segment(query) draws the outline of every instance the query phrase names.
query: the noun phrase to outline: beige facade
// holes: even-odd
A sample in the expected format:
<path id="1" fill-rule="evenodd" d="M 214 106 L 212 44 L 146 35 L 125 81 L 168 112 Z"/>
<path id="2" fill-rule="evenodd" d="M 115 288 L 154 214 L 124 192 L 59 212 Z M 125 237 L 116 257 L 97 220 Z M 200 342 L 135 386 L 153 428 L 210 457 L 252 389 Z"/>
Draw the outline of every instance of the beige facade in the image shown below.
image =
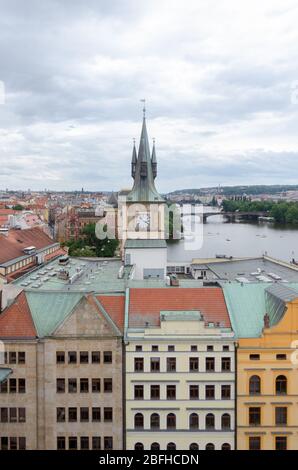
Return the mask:
<path id="1" fill-rule="evenodd" d="M 127 330 L 126 362 L 126 441 L 127 449 L 163 450 L 168 449 L 186 450 L 191 449 L 234 449 L 234 370 L 235 372 L 233 334 L 214 327 L 206 326 L 204 321 L 199 321 L 194 312 L 190 312 L 178 319 L 180 312 L 170 312 L 168 316 L 161 318 L 160 327 Z"/>

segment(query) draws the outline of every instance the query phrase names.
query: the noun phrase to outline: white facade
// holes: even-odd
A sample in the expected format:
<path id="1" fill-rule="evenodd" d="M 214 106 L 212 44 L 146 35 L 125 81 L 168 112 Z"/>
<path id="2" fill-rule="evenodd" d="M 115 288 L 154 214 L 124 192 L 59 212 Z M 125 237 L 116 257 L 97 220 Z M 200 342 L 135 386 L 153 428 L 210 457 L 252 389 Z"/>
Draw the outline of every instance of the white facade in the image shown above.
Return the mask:
<path id="1" fill-rule="evenodd" d="M 157 278 L 164 279 L 166 275 L 167 257 L 167 250 L 166 246 L 163 248 L 125 248 L 125 264 L 134 265 L 134 272 L 133 279 L 140 280 L 148 278 Z"/>

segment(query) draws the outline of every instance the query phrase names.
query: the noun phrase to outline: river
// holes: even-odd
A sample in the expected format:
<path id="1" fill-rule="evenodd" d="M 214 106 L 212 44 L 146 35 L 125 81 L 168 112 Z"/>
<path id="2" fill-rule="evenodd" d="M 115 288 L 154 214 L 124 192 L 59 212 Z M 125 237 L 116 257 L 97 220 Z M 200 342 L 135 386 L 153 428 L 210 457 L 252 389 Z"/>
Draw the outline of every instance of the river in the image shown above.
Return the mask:
<path id="1" fill-rule="evenodd" d="M 215 257 L 216 254 L 238 257 L 245 257 L 262 256 L 263 254 L 289 262 L 293 258 L 298 259 L 298 227 L 280 226 L 266 222 L 227 222 L 223 216 L 217 215 L 208 218 L 206 223 L 203 226 L 203 243 L 201 248 L 197 250 L 193 250 L 185 249 L 185 245 L 183 240 L 173 243 L 168 243 L 168 261 L 190 261 L 194 258 L 198 258 Z"/>

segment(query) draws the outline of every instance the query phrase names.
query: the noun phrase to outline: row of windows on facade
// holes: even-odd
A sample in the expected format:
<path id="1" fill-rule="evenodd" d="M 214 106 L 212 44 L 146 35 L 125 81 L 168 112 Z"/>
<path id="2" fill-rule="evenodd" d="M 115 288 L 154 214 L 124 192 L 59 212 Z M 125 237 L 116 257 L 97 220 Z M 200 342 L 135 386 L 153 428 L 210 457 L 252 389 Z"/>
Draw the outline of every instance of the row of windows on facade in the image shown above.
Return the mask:
<path id="1" fill-rule="evenodd" d="M 177 394 L 176 385 L 166 385 L 166 400 L 177 400 Z M 139 400 L 144 400 L 144 385 L 134 385 L 134 399 Z M 150 399 L 159 400 L 161 395 L 160 392 L 160 385 L 150 385 Z M 199 392 L 200 388 L 199 385 L 189 385 L 189 399 L 199 399 Z M 210 400 L 215 399 L 215 385 L 205 385 L 205 398 Z M 221 399 L 231 399 L 231 385 L 221 385 Z"/>
<path id="2" fill-rule="evenodd" d="M 278 426 L 286 426 L 288 423 L 288 416 L 287 407 L 283 406 L 276 406 L 275 409 L 275 425 Z M 249 407 L 248 414 L 249 412 L 249 425 L 252 426 L 260 426 L 261 424 L 261 407 Z"/>
<path id="3" fill-rule="evenodd" d="M 66 422 L 68 419 L 68 422 L 77 422 L 78 420 L 81 422 L 89 422 L 91 417 L 91 422 L 100 422 L 102 417 L 102 411 L 100 407 L 92 407 L 89 411 L 89 407 L 81 407 L 78 409 L 75 407 L 69 407 L 68 409 L 63 407 L 58 407 L 56 410 L 56 416 L 57 422 Z M 113 409 L 110 407 L 103 407 L 103 422 L 113 422 Z"/>
<path id="4" fill-rule="evenodd" d="M 91 378 L 93 379 L 86 378 L 82 378 L 78 379 L 74 378 L 68 378 L 68 393 L 77 393 L 78 391 L 81 393 L 89 393 L 90 390 L 93 393 L 101 393 L 101 378 Z M 66 393 L 66 379 L 62 378 L 58 378 L 56 381 L 56 393 Z M 113 390 L 113 382 L 112 378 L 103 378 L 103 393 L 111 393 Z M 77 386 L 79 382 L 79 387 Z"/>
<path id="5" fill-rule="evenodd" d="M 0 384 L 0 393 L 26 393 L 26 379 L 22 378 L 17 379 L 11 378 L 10 379 L 5 381 Z"/>
<path id="6" fill-rule="evenodd" d="M 189 416 L 189 430 L 199 429 L 199 415 L 196 413 L 191 413 Z M 231 430 L 231 417 L 228 413 L 224 413 L 221 417 L 221 430 Z M 136 430 L 144 429 L 144 415 L 141 413 L 136 413 L 134 417 L 134 426 Z M 157 412 L 150 415 L 150 429 L 160 429 L 160 416 Z M 176 429 L 176 415 L 173 413 L 169 413 L 166 417 L 166 429 Z M 209 412 L 205 417 L 205 429 L 215 429 L 215 415 Z"/>
<path id="7" fill-rule="evenodd" d="M 168 352 L 175 352 L 175 345 L 168 345 L 167 348 Z M 190 352 L 197 352 L 198 350 L 198 346 L 196 345 L 191 345 L 190 348 Z M 135 347 L 135 351 L 138 352 L 142 352 L 143 350 L 143 346 L 141 345 L 136 345 Z M 152 345 L 151 347 L 151 351 L 154 352 L 160 351 L 159 350 L 159 346 L 157 345 Z M 214 350 L 214 346 L 212 345 L 207 345 L 206 347 L 206 351 L 209 352 L 215 351 Z M 222 347 L 222 351 L 224 352 L 228 352 L 230 349 L 229 345 L 223 345 Z"/>
<path id="8" fill-rule="evenodd" d="M 288 445 L 287 440 L 287 436 L 275 436 L 275 450 L 287 450 Z M 259 436 L 253 436 L 249 437 L 249 442 L 248 446 L 249 450 L 260 450 L 262 449 L 261 444 L 261 437 Z"/>
<path id="9" fill-rule="evenodd" d="M 79 351 L 81 352 L 71 351 L 67 352 L 61 351 L 56 351 L 56 364 L 64 364 L 68 361 L 68 364 L 75 364 L 79 363 L 84 364 L 92 363 L 99 364 L 101 361 L 101 351 Z M 26 364 L 26 353 L 23 351 L 18 352 L 12 351 L 9 352 L 5 351 L 4 354 L 4 364 Z M 112 363 L 113 356 L 112 351 L 103 351 L 103 363 L 108 364 Z"/>
<path id="10" fill-rule="evenodd" d="M 14 423 L 22 423 L 26 422 L 26 409 L 22 407 L 23 408 L 14 408 L 16 407 L 8 408 L 2 407 L 0 410 L 0 422 L 3 423 L 9 423 L 7 422 Z"/>
<path id="11" fill-rule="evenodd" d="M 254 361 L 259 360 L 260 360 L 260 354 L 250 354 L 249 357 L 249 359 Z M 287 354 L 276 354 L 276 360 L 287 360 Z"/>
<path id="12" fill-rule="evenodd" d="M 155 442 L 151 444 L 150 449 L 154 451 L 156 451 L 161 450 L 159 442 Z M 166 450 L 170 450 L 172 451 L 177 449 L 176 444 L 172 442 L 171 442 L 167 444 L 166 449 Z M 143 451 L 144 449 L 144 444 L 140 442 L 137 442 L 134 447 L 135 450 Z M 199 450 L 199 445 L 196 443 L 191 443 L 189 446 L 189 450 Z M 215 450 L 215 446 L 213 443 L 209 443 L 205 445 L 205 450 Z M 229 443 L 225 443 L 221 445 L 221 450 L 231 450 L 231 446 Z"/>
<path id="13" fill-rule="evenodd" d="M 206 357 L 205 360 L 205 372 L 216 372 L 215 363 L 215 357 Z M 150 357 L 150 372 L 161 372 L 160 362 L 160 358 Z M 189 357 L 189 372 L 199 372 L 199 357 Z M 144 372 L 144 366 L 145 362 L 143 357 L 136 357 L 134 360 L 134 372 Z M 166 360 L 166 372 L 176 372 L 176 362 L 177 362 L 175 357 L 167 357 Z M 231 371 L 231 357 L 221 357 L 221 372 L 227 372 Z"/>
<path id="14" fill-rule="evenodd" d="M 261 393 L 261 379 L 258 375 L 254 375 L 250 377 L 249 382 L 249 394 L 252 395 L 260 395 Z M 279 375 L 275 380 L 275 391 L 276 395 L 286 395 L 287 393 L 287 380 L 286 376 L 282 375 Z"/>
<path id="15" fill-rule="evenodd" d="M 26 450 L 26 437 L 1 437 L 1 450 Z"/>
<path id="16" fill-rule="evenodd" d="M 107 436 L 103 437 L 103 448 L 102 445 L 102 440 L 101 436 L 91 436 L 93 437 L 85 436 L 78 437 L 74 436 L 71 436 L 67 438 L 63 436 L 59 436 L 57 439 L 57 450 L 66 450 L 67 448 L 66 446 L 68 441 L 68 450 L 76 450 L 80 448 L 80 450 L 90 450 L 88 449 L 97 450 L 113 450 L 113 436 Z"/>

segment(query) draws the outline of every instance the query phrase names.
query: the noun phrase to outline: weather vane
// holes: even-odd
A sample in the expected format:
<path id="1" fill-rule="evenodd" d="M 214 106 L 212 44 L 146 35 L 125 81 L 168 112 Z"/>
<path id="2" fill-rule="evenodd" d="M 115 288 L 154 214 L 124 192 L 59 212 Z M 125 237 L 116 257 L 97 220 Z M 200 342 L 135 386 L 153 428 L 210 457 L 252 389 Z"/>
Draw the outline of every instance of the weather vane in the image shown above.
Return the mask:
<path id="1" fill-rule="evenodd" d="M 143 115 L 144 119 L 146 115 L 146 109 L 145 105 L 146 101 L 145 99 L 142 99 L 139 101 L 143 102 Z"/>

